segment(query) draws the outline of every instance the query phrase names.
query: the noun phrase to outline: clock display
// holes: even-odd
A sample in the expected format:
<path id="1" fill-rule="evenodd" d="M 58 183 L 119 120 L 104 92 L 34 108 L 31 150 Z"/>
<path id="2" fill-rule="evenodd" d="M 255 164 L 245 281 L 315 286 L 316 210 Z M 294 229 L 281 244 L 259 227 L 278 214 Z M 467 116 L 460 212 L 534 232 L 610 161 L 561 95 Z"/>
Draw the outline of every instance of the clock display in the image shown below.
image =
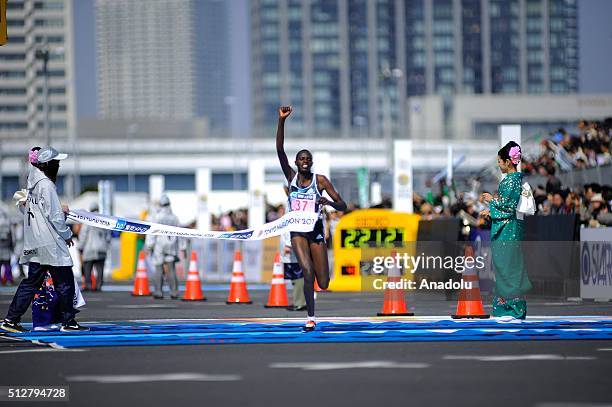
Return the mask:
<path id="1" fill-rule="evenodd" d="M 341 229 L 341 238 L 340 243 L 342 248 L 382 247 L 392 247 L 401 246 L 404 239 L 404 228 L 383 228 L 379 229 L 359 228 Z"/>

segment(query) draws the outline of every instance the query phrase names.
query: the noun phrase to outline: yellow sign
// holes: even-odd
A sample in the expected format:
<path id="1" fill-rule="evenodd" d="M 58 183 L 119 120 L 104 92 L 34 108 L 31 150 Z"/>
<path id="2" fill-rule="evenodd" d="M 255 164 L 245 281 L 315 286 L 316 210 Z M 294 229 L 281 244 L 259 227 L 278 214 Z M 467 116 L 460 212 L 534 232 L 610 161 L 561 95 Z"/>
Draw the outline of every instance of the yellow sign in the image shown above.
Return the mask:
<path id="1" fill-rule="evenodd" d="M 333 274 L 329 288 L 333 291 L 361 291 L 362 276 L 370 276 L 372 272 L 372 257 L 377 256 L 389 256 L 394 251 L 400 251 L 405 252 L 409 242 L 416 241 L 420 216 L 383 209 L 365 209 L 352 212 L 342 217 L 336 227 L 333 238 L 334 254 L 334 263 Z"/>
<path id="2" fill-rule="evenodd" d="M 7 0 L 0 0 L 0 46 L 4 45 L 8 42 L 7 25 L 6 14 L 7 16 Z"/>

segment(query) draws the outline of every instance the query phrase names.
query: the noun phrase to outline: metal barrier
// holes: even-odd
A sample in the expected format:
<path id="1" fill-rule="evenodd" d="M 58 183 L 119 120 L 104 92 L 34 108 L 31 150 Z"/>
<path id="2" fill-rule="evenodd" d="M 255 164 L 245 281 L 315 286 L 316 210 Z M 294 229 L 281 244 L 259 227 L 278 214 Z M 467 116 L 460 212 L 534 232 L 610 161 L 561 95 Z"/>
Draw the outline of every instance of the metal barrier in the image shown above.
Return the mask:
<path id="1" fill-rule="evenodd" d="M 574 170 L 567 172 L 560 172 L 555 175 L 561 180 L 563 186 L 572 188 L 577 186 L 581 188 L 585 184 L 592 183 L 605 184 L 610 183 L 609 179 L 612 179 L 612 165 L 608 165 L 578 170 Z M 533 187 L 537 187 L 537 185 L 545 185 L 547 181 L 546 177 L 539 175 L 531 175 L 526 177 L 526 179 Z"/>

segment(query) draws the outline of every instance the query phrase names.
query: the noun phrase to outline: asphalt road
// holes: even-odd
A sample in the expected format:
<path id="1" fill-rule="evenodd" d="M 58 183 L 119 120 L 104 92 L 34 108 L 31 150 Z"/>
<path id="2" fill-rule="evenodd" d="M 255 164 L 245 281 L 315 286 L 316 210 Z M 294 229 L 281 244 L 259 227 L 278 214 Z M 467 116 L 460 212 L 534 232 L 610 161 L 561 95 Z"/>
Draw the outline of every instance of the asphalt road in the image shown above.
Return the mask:
<path id="1" fill-rule="evenodd" d="M 94 321 L 166 318 L 164 319 L 268 317 L 305 317 L 305 312 L 293 312 L 282 309 L 268 309 L 263 307 L 268 295 L 267 290 L 249 290 L 249 295 L 254 304 L 248 305 L 226 305 L 227 294 L 226 285 L 214 286 L 209 290 L 203 290 L 207 301 L 201 302 L 186 302 L 170 299 L 167 292 L 164 300 L 155 300 L 151 297 L 131 297 L 128 285 L 119 286 L 115 285 L 116 290 L 109 292 L 90 292 L 84 293 L 88 305 L 78 316 L 79 321 Z M 356 293 L 325 292 L 318 293 L 316 313 L 320 317 L 351 316 L 373 317 L 382 310 L 383 294 L 362 292 Z M 608 303 L 564 301 L 556 299 L 528 299 L 528 315 L 612 315 L 612 301 Z M 418 316 L 450 316 L 456 309 L 456 301 L 446 301 L 443 292 L 428 291 L 430 292 L 411 292 L 406 295 L 407 307 Z M 12 299 L 12 289 L 3 287 L 0 291 L 0 312 L 5 312 Z M 485 310 L 490 311 L 489 301 L 483 299 Z M 28 312 L 22 319 L 26 322 L 31 321 L 31 316 Z"/>
<path id="2" fill-rule="evenodd" d="M 243 406 L 328 406 L 409 406 L 595 406 L 612 405 L 612 341 L 431 342 L 415 343 L 343 343 L 162 346 L 93 348 L 58 350 L 29 343 L 0 338 L 0 385 L 64 385 L 70 388 L 70 402 L 49 405 L 154 406 L 180 405 Z M 86 293 L 88 306 L 80 315 L 80 321 L 115 321 L 145 319 L 275 317 L 295 317 L 303 314 L 263 308 L 266 291 L 250 291 L 254 305 L 224 305 L 226 291 L 207 291 L 209 300 L 201 303 L 135 298 L 124 292 Z M 357 316 L 372 317 L 381 307 L 381 296 L 374 294 L 321 293 L 318 302 L 318 316 Z M 612 315 L 612 303 L 581 303 L 552 300 L 532 300 L 529 304 L 530 315 Z M 449 315 L 454 309 L 454 303 L 444 301 L 443 294 L 428 293 L 409 296 L 408 303 L 417 315 Z M 5 310 L 11 298 L 10 292 L 0 292 L 0 304 Z M 26 401 L 14 405 L 30 405 Z"/>

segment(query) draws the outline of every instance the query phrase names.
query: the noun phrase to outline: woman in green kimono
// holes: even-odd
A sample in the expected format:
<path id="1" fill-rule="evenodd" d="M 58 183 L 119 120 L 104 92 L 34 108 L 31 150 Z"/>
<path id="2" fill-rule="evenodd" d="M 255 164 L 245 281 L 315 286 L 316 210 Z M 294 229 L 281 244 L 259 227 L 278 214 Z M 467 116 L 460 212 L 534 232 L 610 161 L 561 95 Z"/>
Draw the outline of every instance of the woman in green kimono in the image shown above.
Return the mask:
<path id="1" fill-rule="evenodd" d="M 495 288 L 492 314 L 496 317 L 500 317 L 522 319 L 526 318 L 527 307 L 525 299 L 525 294 L 531 287 L 524 265 L 521 243 L 524 238 L 524 221 L 516 217 L 516 211 L 522 191 L 522 174 L 516 170 L 521 158 L 521 150 L 518 144 L 512 141 L 499 150 L 497 159 L 498 165 L 504 176 L 498 187 L 498 192 L 494 197 L 487 193 L 482 193 L 482 200 L 490 205 L 490 210 L 483 211 L 482 215 L 490 217 L 492 221 L 491 238 L 492 258 L 495 271 Z"/>

